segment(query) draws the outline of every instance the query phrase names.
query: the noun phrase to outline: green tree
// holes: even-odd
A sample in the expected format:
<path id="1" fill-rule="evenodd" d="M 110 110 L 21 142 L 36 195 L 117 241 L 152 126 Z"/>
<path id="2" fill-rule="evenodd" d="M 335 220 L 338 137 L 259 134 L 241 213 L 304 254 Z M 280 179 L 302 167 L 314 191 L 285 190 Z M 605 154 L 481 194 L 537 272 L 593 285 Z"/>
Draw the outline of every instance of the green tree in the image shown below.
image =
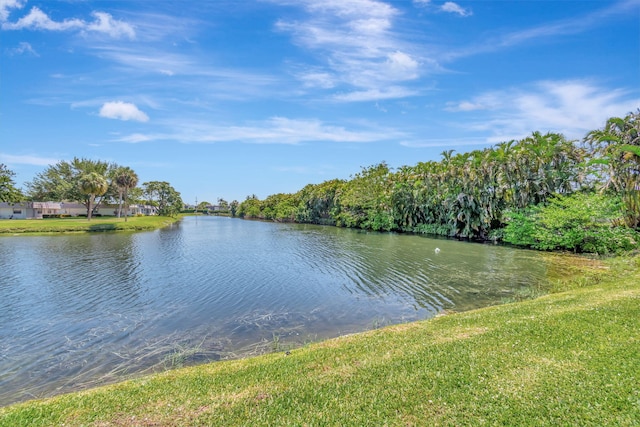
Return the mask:
<path id="1" fill-rule="evenodd" d="M 42 172 L 36 175 L 32 182 L 26 184 L 29 199 L 39 201 L 72 201 L 82 203 L 88 208 L 90 196 L 82 192 L 80 188 L 80 180 L 82 176 L 91 173 L 96 173 L 106 179 L 109 185 L 107 191 L 91 203 L 95 211 L 104 200 L 116 200 L 119 191 L 114 181 L 108 179 L 118 166 L 112 163 L 81 158 L 75 158 L 71 161 L 62 161 L 48 167 Z"/>
<path id="2" fill-rule="evenodd" d="M 301 222 L 328 225 L 335 225 L 340 206 L 338 194 L 346 181 L 335 179 L 318 184 L 309 184 L 297 193 L 297 198 L 299 199 L 297 211 L 295 215 L 296 221 Z"/>
<path id="3" fill-rule="evenodd" d="M 0 164 L 0 202 L 4 202 L 13 203 L 23 200 L 24 196 L 20 190 L 16 187 L 13 178 L 16 174 L 11 170 L 4 164 Z"/>
<path id="4" fill-rule="evenodd" d="M 615 253 L 637 248 L 640 242 L 640 233 L 624 225 L 621 197 L 602 194 L 575 193 L 567 196 L 557 195 L 550 199 L 548 204 L 535 206 L 521 211 L 509 214 L 510 218 L 507 226 L 504 231 L 504 242 L 541 250 L 565 250 L 603 254 Z"/>
<path id="5" fill-rule="evenodd" d="M 136 187 L 138 183 L 138 175 L 129 167 L 119 167 L 113 171 L 113 179 L 118 189 L 119 194 L 118 213 L 117 215 L 120 219 L 123 202 L 124 202 L 125 212 L 125 222 L 127 221 L 129 204 L 129 197 L 128 197 L 130 190 Z"/>
<path id="6" fill-rule="evenodd" d="M 236 216 L 238 212 L 239 204 L 240 204 L 237 200 L 233 200 L 233 201 L 229 203 L 229 211 L 232 217 L 236 217 Z"/>
<path id="7" fill-rule="evenodd" d="M 96 172 L 90 172 L 81 176 L 78 181 L 78 184 L 80 191 L 88 196 L 87 218 L 90 222 L 92 215 L 92 206 L 96 197 L 104 194 L 109 189 L 109 184 L 103 176 Z"/>
<path id="8" fill-rule="evenodd" d="M 197 204 L 196 209 L 200 211 L 204 211 L 208 210 L 208 206 L 212 205 L 207 201 L 203 201 Z"/>
<path id="9" fill-rule="evenodd" d="M 148 199 L 149 203 L 157 207 L 159 215 L 166 216 L 177 216 L 183 208 L 184 204 L 179 193 L 166 181 L 151 181 L 143 183 L 144 194 Z"/>
<path id="10" fill-rule="evenodd" d="M 591 163 L 597 170 L 605 175 L 603 186 L 604 190 L 612 189 L 621 195 L 625 206 L 625 219 L 628 226 L 635 228 L 640 227 L 640 110 L 623 118 L 612 117 L 606 123 L 604 128 L 590 132 L 585 139 L 594 150 L 595 157 Z"/>
<path id="11" fill-rule="evenodd" d="M 296 194 L 288 194 L 280 193 L 278 194 L 270 195 L 260 204 L 261 216 L 262 219 L 270 219 L 278 221 L 294 221 L 299 202 L 299 200 Z"/>
<path id="12" fill-rule="evenodd" d="M 254 193 L 253 195 L 246 197 L 245 201 L 241 202 L 238 206 L 237 211 L 237 215 L 242 218 L 262 218 L 261 206 L 261 202 Z"/>
<path id="13" fill-rule="evenodd" d="M 340 201 L 340 211 L 337 215 L 339 224 L 349 227 L 386 231 L 394 229 L 393 211 L 391 205 L 390 170 L 386 162 L 365 168 L 344 185 L 337 194 Z"/>

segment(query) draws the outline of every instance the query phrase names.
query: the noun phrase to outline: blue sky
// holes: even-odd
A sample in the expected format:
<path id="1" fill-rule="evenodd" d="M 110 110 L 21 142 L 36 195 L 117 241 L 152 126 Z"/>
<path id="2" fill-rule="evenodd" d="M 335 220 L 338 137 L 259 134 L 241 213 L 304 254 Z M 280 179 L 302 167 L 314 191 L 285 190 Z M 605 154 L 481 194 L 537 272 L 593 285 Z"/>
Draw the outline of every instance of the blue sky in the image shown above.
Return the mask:
<path id="1" fill-rule="evenodd" d="M 518 1 L 352 0 L 166 1 L 0 0 L 0 160 L 16 173 L 17 185 L 30 181 L 48 165 L 78 157 L 109 161 L 133 168 L 143 181 L 169 181 L 187 202 L 243 199 L 253 193 L 262 199 L 271 194 L 296 192 L 307 184 L 351 176 L 365 167 L 384 161 L 394 168 L 440 158 L 442 150 L 464 152 L 527 136 L 533 131 L 562 133 L 570 139 L 581 139 L 588 131 L 602 127 L 608 117 L 625 115 L 640 108 L 640 0 L 602 1 Z"/>

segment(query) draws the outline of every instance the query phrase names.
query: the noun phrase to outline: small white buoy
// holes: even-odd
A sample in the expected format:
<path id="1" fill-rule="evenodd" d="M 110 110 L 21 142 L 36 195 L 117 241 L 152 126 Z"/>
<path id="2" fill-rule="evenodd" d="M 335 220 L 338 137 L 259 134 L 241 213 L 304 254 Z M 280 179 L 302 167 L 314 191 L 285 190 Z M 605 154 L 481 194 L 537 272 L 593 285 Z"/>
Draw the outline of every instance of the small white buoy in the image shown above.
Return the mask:
<path id="1" fill-rule="evenodd" d="M 435 252 L 436 254 L 440 252 L 440 249 L 439 248 L 435 248 Z"/>

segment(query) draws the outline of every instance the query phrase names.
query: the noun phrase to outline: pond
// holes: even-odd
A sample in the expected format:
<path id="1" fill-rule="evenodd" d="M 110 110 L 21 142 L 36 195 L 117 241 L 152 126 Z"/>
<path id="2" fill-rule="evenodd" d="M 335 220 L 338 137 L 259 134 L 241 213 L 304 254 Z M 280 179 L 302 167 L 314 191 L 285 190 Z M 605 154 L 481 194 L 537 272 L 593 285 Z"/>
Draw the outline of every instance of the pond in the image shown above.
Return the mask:
<path id="1" fill-rule="evenodd" d="M 152 232 L 128 233 L 72 234 L 57 236 L 8 236 L 0 238 L 0 405 L 72 391 L 188 364 L 225 359 L 285 349 L 329 338 L 392 324 L 429 318 L 447 310 L 462 311 L 516 299 L 545 284 L 555 267 L 556 256 L 511 248 L 389 233 L 374 233 L 332 227 L 247 221 L 222 217 L 188 217 L 173 226 Z"/>

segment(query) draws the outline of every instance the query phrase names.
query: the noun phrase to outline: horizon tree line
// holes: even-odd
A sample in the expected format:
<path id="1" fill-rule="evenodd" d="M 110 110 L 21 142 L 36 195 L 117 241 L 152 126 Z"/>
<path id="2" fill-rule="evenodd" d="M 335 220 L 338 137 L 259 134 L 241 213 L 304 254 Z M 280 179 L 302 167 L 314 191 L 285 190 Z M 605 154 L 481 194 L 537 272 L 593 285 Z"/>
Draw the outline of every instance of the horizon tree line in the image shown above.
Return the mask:
<path id="1" fill-rule="evenodd" d="M 559 197 L 588 193 L 597 193 L 620 201 L 620 217 L 610 221 L 635 229 L 640 226 L 640 110 L 621 118 L 614 117 L 607 120 L 604 127 L 590 132 L 580 141 L 569 141 L 563 134 L 534 132 L 526 138 L 504 142 L 479 150 L 463 153 L 452 150 L 443 151 L 440 159 L 392 169 L 384 162 L 364 168 L 347 180 L 334 179 L 317 184 L 310 184 L 293 194 L 277 193 L 260 200 L 254 195 L 248 196 L 243 202 L 219 200 L 235 217 L 329 225 L 379 231 L 413 232 L 483 240 L 500 240 L 504 229 L 512 218 L 535 207 L 544 206 Z M 125 207 L 125 218 L 129 199 L 146 200 L 157 206 L 162 215 L 174 215 L 181 209 L 182 201 L 179 194 L 167 182 L 153 181 L 137 187 L 138 176 L 129 168 L 105 162 L 74 158 L 71 162 L 62 161 L 48 168 L 27 185 L 27 196 L 33 200 L 72 200 L 84 203 L 88 210 L 87 215 L 104 200 L 120 200 Z M 11 171 L 0 164 L 0 201 L 20 194 L 13 183 Z"/>
<path id="2" fill-rule="evenodd" d="M 635 231 L 640 225 L 640 110 L 621 118 L 614 117 L 607 120 L 603 128 L 589 132 L 581 141 L 570 141 L 563 134 L 534 132 L 526 138 L 500 143 L 490 147 L 459 154 L 452 150 L 442 151 L 440 160 L 420 162 L 413 166 L 403 166 L 393 170 L 384 162 L 364 168 L 347 180 L 334 179 L 317 184 L 310 184 L 293 194 L 273 194 L 262 200 L 250 195 L 238 207 L 237 215 L 243 218 L 321 224 L 381 231 L 413 232 L 479 240 L 503 240 L 505 230 L 515 215 L 537 216 L 539 222 L 544 215 L 533 211 L 534 207 L 544 208 L 563 199 L 565 213 L 570 211 L 571 203 L 591 203 L 595 206 L 608 206 L 606 220 L 593 211 L 582 220 L 589 222 L 584 227 L 596 227 L 604 221 L 612 227 L 624 226 Z M 582 193 L 610 199 L 610 204 L 581 197 Z M 640 243 L 640 236 L 624 234 L 634 245 Z M 569 233 L 567 229 L 554 230 L 558 234 Z M 553 228 L 549 225 L 537 224 L 542 227 Z"/>
<path id="3" fill-rule="evenodd" d="M 87 211 L 86 216 L 89 221 L 99 206 L 107 201 L 117 203 L 116 217 L 120 218 L 124 209 L 124 218 L 126 222 L 131 202 L 148 204 L 156 207 L 159 215 L 174 216 L 181 211 L 183 204 L 180 194 L 167 181 L 152 181 L 143 183 L 142 187 L 138 187 L 139 178 L 135 171 L 129 167 L 101 161 L 75 157 L 72 161 L 61 161 L 48 167 L 27 184 L 25 194 L 17 188 L 13 179 L 14 173 L 0 163 L 0 200 L 12 203 L 27 200 L 33 201 L 42 200 L 77 202 L 85 205 Z"/>

